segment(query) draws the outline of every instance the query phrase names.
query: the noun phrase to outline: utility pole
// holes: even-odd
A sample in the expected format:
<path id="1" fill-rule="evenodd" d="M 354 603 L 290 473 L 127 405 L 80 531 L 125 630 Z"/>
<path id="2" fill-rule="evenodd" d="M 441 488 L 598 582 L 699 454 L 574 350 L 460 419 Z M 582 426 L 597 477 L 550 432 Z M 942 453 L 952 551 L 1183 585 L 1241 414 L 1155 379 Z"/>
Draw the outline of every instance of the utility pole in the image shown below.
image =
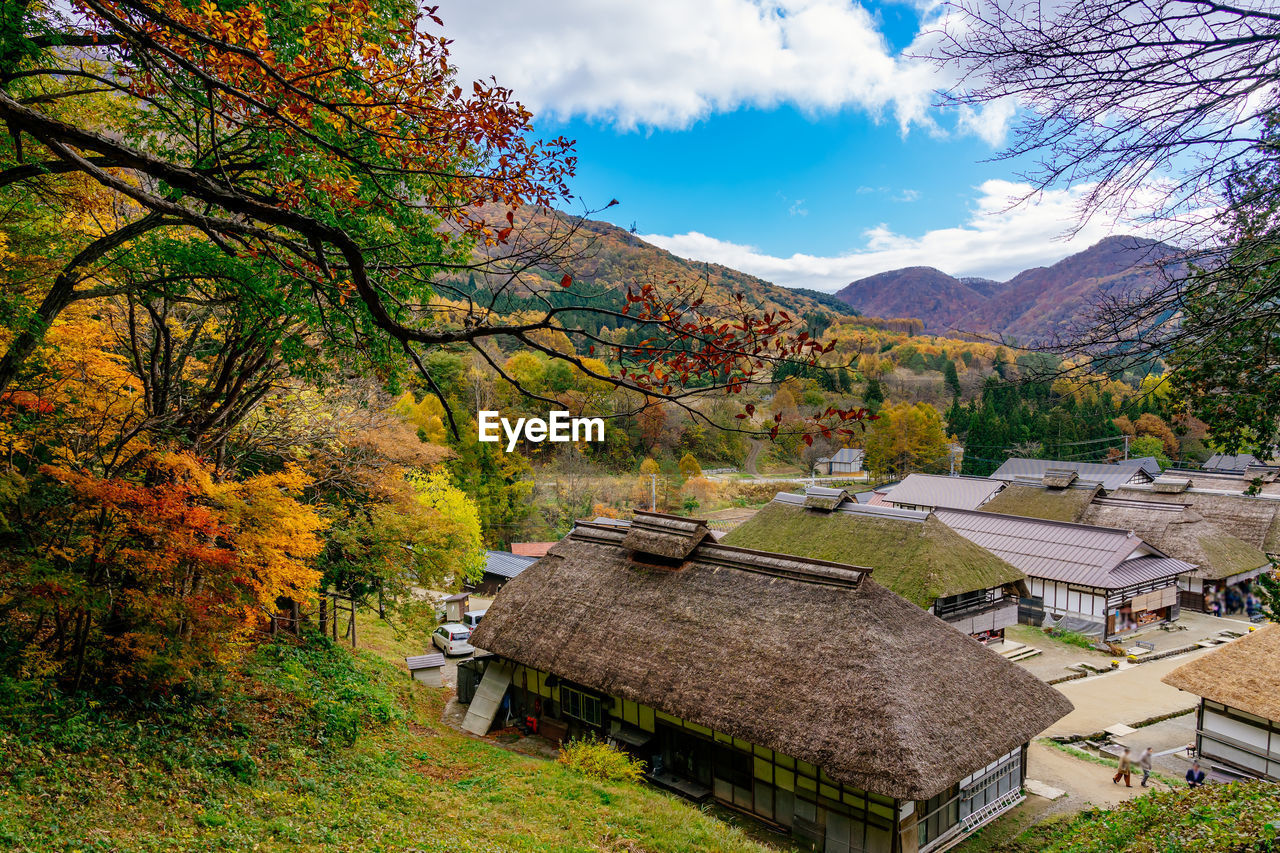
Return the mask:
<path id="1" fill-rule="evenodd" d="M 656 474 L 651 474 L 651 511 L 656 512 Z"/>
<path id="2" fill-rule="evenodd" d="M 1124 459 L 1126 462 L 1129 458 L 1129 450 L 1130 436 L 1126 434 L 1124 437 Z"/>

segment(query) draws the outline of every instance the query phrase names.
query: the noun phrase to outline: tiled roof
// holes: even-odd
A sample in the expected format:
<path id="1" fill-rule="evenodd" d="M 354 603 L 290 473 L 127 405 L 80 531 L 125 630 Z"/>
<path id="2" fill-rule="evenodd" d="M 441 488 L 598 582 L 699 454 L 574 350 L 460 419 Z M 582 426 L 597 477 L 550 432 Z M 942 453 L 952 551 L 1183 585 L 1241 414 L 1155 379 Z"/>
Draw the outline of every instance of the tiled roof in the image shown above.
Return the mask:
<path id="1" fill-rule="evenodd" d="M 992 552 L 1031 577 L 1109 589 L 1118 589 L 1137 583 L 1168 577 L 1193 570 L 1190 564 L 1170 558 L 1129 531 L 1124 530 L 972 511 L 939 509 L 935 513 L 938 518 L 971 541 Z"/>
<path id="2" fill-rule="evenodd" d="M 486 554 L 486 560 L 485 573 L 507 578 L 514 578 L 528 566 L 539 558 L 520 556 L 509 552 L 488 550 Z"/>
<path id="3" fill-rule="evenodd" d="M 918 506 L 964 509 L 977 509 L 1004 487 L 1004 483 L 987 478 L 942 476 L 916 473 L 908 476 L 890 492 L 887 499 L 890 503 Z"/>
<path id="4" fill-rule="evenodd" d="M 1023 480 L 1043 481 L 1049 472 L 1075 471 L 1079 481 L 1101 483 L 1108 492 L 1124 485 L 1141 472 L 1152 480 L 1162 472 L 1159 465 L 1153 457 L 1141 457 L 1112 464 L 1040 459 L 1011 458 L 1003 463 L 989 478 L 1008 482 Z"/>

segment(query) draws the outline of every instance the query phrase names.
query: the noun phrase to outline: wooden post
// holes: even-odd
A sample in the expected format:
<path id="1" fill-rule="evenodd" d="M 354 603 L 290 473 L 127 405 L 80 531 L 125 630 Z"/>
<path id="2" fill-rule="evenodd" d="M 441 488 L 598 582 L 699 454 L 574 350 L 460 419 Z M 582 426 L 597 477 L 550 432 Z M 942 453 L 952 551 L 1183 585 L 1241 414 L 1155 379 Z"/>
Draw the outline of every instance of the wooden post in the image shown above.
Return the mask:
<path id="1" fill-rule="evenodd" d="M 335 643 L 338 638 L 338 608 L 339 597 L 337 593 L 334 593 L 332 603 L 332 638 Z"/>
<path id="2" fill-rule="evenodd" d="M 321 634 L 325 636 L 328 632 L 327 605 L 327 591 L 321 590 L 319 598 L 319 629 Z"/>

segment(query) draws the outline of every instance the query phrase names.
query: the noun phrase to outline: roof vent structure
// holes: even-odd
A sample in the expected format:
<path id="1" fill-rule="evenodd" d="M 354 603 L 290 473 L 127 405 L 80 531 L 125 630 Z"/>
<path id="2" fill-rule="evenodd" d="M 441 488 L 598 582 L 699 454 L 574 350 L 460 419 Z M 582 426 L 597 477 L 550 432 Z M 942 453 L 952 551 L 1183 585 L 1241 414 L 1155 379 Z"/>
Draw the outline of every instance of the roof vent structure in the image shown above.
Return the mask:
<path id="1" fill-rule="evenodd" d="M 1186 478 L 1182 478 L 1167 476 L 1160 476 L 1153 481 L 1151 489 L 1153 493 L 1176 494 L 1186 491 L 1189 486 L 1191 481 Z"/>
<path id="2" fill-rule="evenodd" d="M 852 499 L 846 490 L 814 486 L 810 485 L 805 488 L 804 508 L 829 512 L 839 507 L 841 503 Z"/>
<path id="3" fill-rule="evenodd" d="M 1074 481 L 1078 478 L 1078 473 L 1075 469 L 1059 468 L 1047 468 L 1042 477 L 1042 485 L 1049 488 L 1060 489 L 1065 489 L 1071 486 Z"/>
<path id="4" fill-rule="evenodd" d="M 634 554 L 660 558 L 667 561 L 682 562 L 704 541 L 715 541 L 705 520 L 686 518 L 651 512 L 637 512 L 622 542 L 622 546 Z"/>

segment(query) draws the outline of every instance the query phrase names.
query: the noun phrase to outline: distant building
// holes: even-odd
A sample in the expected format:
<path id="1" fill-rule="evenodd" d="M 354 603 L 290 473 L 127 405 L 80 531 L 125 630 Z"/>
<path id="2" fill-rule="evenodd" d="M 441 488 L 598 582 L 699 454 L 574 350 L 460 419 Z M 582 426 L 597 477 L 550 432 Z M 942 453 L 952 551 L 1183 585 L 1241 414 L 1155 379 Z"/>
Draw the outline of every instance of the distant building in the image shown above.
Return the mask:
<path id="1" fill-rule="evenodd" d="M 712 799 L 781 826 L 814 849 L 892 853 L 939 850 L 1022 800 L 1027 742 L 1072 709 L 1064 695 L 875 582 L 866 569 L 715 544 L 701 521 L 639 512 L 631 525 L 581 523 L 548 554 L 503 588 L 471 639 L 490 652 L 463 727 L 484 734 L 500 709 L 567 737 L 594 734 L 611 740 L 647 761 L 651 781 L 696 800 Z"/>
<path id="2" fill-rule="evenodd" d="M 1207 770 L 1223 782 L 1243 775 L 1280 782 L 1280 666 L 1280 624 L 1261 628 L 1178 667 L 1162 678 L 1165 683 L 1201 697 L 1197 715 L 1196 748 L 1202 763 L 1210 765 Z"/>
<path id="3" fill-rule="evenodd" d="M 1261 461 L 1251 454 L 1213 454 L 1202 466 L 1202 470 L 1213 473 L 1243 475 L 1248 468 L 1261 466 Z"/>
<path id="4" fill-rule="evenodd" d="M 1154 457 L 1143 457 L 1117 462 L 1113 464 L 1041 459 L 1012 458 L 1005 461 L 989 478 L 1009 482 L 1038 483 L 1049 487 L 1066 488 L 1077 483 L 1101 485 L 1104 491 L 1110 492 L 1127 484 L 1153 482 L 1161 473 L 1161 469 Z"/>
<path id="5" fill-rule="evenodd" d="M 1177 577 L 1193 570 L 1194 566 L 1172 558 L 1129 531 L 983 512 L 939 509 L 937 518 L 972 542 L 1004 559 L 1027 575 L 1030 596 L 1022 601 L 1023 620 L 1051 622 L 1064 628 L 1109 639 L 1156 623 L 1176 620 L 1179 612 Z"/>
<path id="6" fill-rule="evenodd" d="M 842 448 L 830 457 L 821 457 L 815 462 L 813 470 L 814 476 L 836 476 L 844 474 L 858 474 L 863 471 L 865 454 L 862 449 Z"/>
<path id="7" fill-rule="evenodd" d="M 805 496 L 781 493 L 753 517 L 723 537 L 724 544 L 872 568 L 878 583 L 983 642 L 1002 639 L 1005 628 L 1018 623 L 1018 598 L 1029 594 L 1025 574 L 1004 560 L 965 539 L 929 513 L 857 504 L 840 490 L 809 487 Z"/>
<path id="8" fill-rule="evenodd" d="M 536 561 L 538 557 L 522 556 L 510 552 L 489 550 L 486 553 L 486 563 L 481 582 L 474 588 L 477 594 L 489 596 L 494 595 L 508 581 L 517 576 L 529 565 Z"/>
<path id="9" fill-rule="evenodd" d="M 546 542 L 534 542 L 512 543 L 510 547 L 512 553 L 518 556 L 532 557 L 537 558 L 544 556 L 555 543 L 553 540 Z"/>
<path id="10" fill-rule="evenodd" d="M 936 475 L 913 473 L 889 491 L 885 499 L 889 504 L 901 509 L 931 511 L 937 508 L 978 509 L 1004 488 L 1006 484 L 1001 481 L 978 477 Z"/>

